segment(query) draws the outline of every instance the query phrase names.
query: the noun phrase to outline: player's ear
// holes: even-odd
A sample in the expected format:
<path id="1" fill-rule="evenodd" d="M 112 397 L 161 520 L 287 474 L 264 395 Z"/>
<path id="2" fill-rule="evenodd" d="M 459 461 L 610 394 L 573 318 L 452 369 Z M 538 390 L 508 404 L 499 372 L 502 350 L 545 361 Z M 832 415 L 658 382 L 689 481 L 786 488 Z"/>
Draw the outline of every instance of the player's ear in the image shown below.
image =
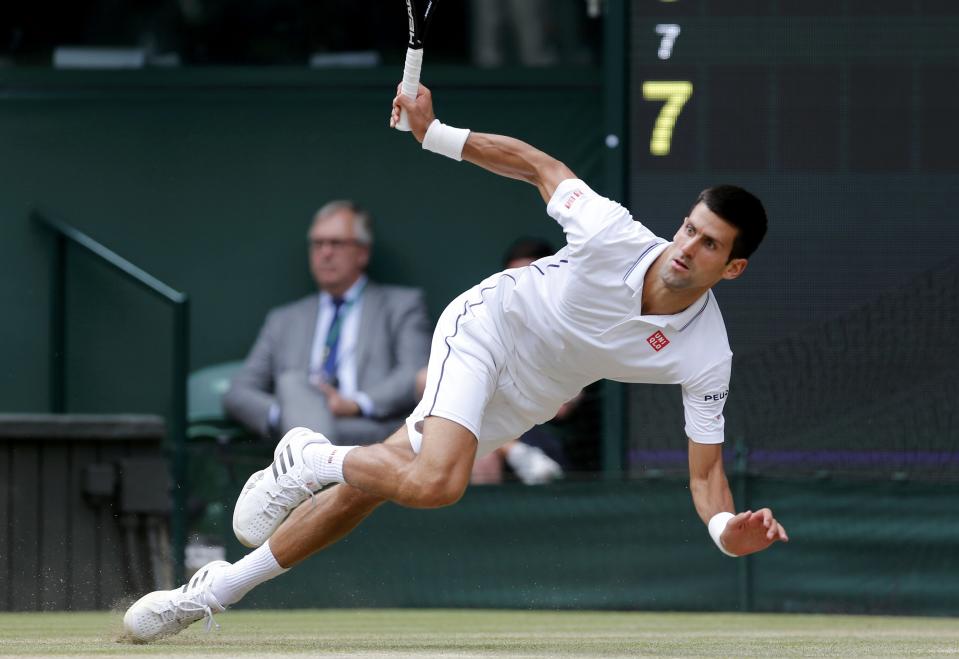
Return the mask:
<path id="1" fill-rule="evenodd" d="M 728 264 L 727 263 L 723 273 L 723 279 L 731 280 L 739 277 L 743 272 L 745 270 L 749 260 L 744 258 L 731 259 Z"/>

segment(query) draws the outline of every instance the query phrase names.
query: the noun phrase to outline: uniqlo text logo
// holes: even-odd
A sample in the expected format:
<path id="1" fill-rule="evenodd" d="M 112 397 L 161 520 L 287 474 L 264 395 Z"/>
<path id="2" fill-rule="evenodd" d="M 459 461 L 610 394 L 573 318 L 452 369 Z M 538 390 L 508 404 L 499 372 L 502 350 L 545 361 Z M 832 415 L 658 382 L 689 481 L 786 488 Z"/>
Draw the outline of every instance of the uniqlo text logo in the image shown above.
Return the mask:
<path id="1" fill-rule="evenodd" d="M 579 189 L 576 189 L 569 194 L 564 204 L 566 209 L 570 209 L 574 202 L 579 198 L 583 196 L 583 192 Z"/>
<path id="2" fill-rule="evenodd" d="M 668 345 L 670 342 L 661 331 L 657 331 L 648 337 L 647 341 L 654 350 L 658 352 Z"/>

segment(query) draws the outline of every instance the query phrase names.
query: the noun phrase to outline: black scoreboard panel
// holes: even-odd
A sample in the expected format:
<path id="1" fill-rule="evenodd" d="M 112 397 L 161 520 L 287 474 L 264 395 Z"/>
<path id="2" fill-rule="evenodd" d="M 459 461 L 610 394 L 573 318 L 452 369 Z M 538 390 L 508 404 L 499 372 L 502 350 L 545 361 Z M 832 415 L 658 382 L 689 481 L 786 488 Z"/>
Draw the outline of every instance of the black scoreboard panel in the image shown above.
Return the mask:
<path id="1" fill-rule="evenodd" d="M 742 185 L 762 198 L 770 218 L 770 232 L 741 279 L 715 287 L 734 352 L 733 375 L 726 410 L 727 440 L 746 442 L 753 472 L 786 477 L 825 473 L 884 478 L 897 473 L 922 478 L 959 478 L 958 417 L 955 413 L 955 373 L 959 372 L 959 0 L 632 0 L 630 15 L 627 201 L 635 216 L 660 235 L 671 238 L 699 190 L 722 182 Z M 629 468 L 686 470 L 679 394 L 669 388 L 639 385 L 628 388 Z"/>
<path id="2" fill-rule="evenodd" d="M 661 235 L 671 237 L 698 191 L 710 185 L 729 182 L 745 186 L 763 199 L 770 216 L 770 234 L 741 281 L 717 286 L 734 352 L 741 356 L 797 332 L 817 326 L 910 281 L 959 253 L 959 2 L 950 0 L 634 0 L 630 3 L 629 152 L 628 202 L 635 216 Z"/>

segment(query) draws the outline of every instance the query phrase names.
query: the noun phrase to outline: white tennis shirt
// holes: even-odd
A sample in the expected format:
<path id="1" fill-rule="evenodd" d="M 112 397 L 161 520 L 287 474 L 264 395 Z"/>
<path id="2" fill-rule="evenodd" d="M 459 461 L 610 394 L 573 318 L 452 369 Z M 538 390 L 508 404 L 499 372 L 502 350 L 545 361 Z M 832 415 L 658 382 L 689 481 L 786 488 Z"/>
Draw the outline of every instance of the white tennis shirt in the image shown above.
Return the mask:
<path id="1" fill-rule="evenodd" d="M 692 441 L 718 444 L 724 440 L 723 408 L 728 392 L 732 356 L 722 316 L 714 295 L 709 291 L 683 312 L 671 316 L 642 315 L 643 276 L 668 243 L 634 220 L 626 208 L 593 192 L 582 180 L 570 179 L 559 184 L 546 209 L 563 228 L 568 244 L 554 256 L 544 258 L 528 266 L 509 270 L 496 277 L 507 277 L 515 282 L 512 286 L 500 279 L 488 299 L 491 319 L 510 355 L 503 367 L 515 385 L 512 404 L 535 424 L 548 420 L 560 405 L 588 384 L 604 378 L 627 383 L 681 384 L 685 415 L 685 432 Z"/>

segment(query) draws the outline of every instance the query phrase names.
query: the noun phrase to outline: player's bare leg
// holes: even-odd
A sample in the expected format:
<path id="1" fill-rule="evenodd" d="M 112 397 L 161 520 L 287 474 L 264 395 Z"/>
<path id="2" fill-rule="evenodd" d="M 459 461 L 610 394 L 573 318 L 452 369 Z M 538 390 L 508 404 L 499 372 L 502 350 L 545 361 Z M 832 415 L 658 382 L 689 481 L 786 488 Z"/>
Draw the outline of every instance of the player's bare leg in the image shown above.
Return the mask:
<path id="1" fill-rule="evenodd" d="M 452 504 L 460 498 L 467 487 L 477 445 L 477 438 L 462 425 L 437 417 L 429 417 L 426 421 L 418 454 L 412 451 L 405 426 L 385 443 L 365 447 L 335 446 L 322 435 L 303 428 L 296 428 L 287 433 L 277 446 L 273 463 L 252 475 L 240 495 L 234 510 L 233 525 L 237 538 L 247 546 L 259 547 L 274 535 L 291 511 L 307 500 L 314 506 L 320 498 L 323 508 L 330 506 L 331 526 L 321 525 L 313 544 L 322 545 L 326 533 L 345 533 L 336 520 L 361 519 L 382 500 L 390 500 L 409 507 L 430 508 Z M 370 496 L 363 497 L 347 492 L 313 495 L 318 488 L 335 483 L 346 483 Z M 302 551 L 283 557 L 294 562 L 306 556 Z"/>
<path id="2" fill-rule="evenodd" d="M 424 421 L 423 440 L 419 454 L 401 452 L 394 446 L 383 444 L 360 447 L 348 453 L 343 464 L 343 477 L 347 483 L 369 494 L 383 498 L 408 507 L 429 508 L 449 505 L 459 500 L 467 487 L 477 448 L 477 437 L 462 425 L 440 417 L 429 417 Z"/>
<path id="3" fill-rule="evenodd" d="M 365 493 L 348 485 L 337 485 L 317 496 L 314 504 L 309 501 L 302 503 L 277 530 L 268 542 L 279 565 L 285 568 L 290 568 L 349 534 L 357 526 L 385 500 Z"/>
<path id="4" fill-rule="evenodd" d="M 289 568 L 339 540 L 350 532 L 386 499 L 366 493 L 349 485 L 343 484 L 324 490 L 312 500 L 305 501 L 290 515 L 270 538 L 269 545 L 278 563 L 285 568 Z M 405 455 L 406 459 L 411 460 L 415 457 L 408 437 L 407 430 L 404 425 L 382 444 Z"/>
<path id="5" fill-rule="evenodd" d="M 475 436 L 458 424 L 437 417 L 426 420 L 423 446 L 419 457 L 412 451 L 405 425 L 382 444 L 367 447 L 362 451 L 352 451 L 344 464 L 344 475 L 350 483 L 333 487 L 302 503 L 270 538 L 269 545 L 278 563 L 285 568 L 289 568 L 344 537 L 378 506 L 388 499 L 401 504 L 416 507 L 430 507 L 452 503 L 459 499 L 466 487 L 476 446 Z M 364 487 L 375 491 L 364 491 Z"/>
<path id="6" fill-rule="evenodd" d="M 268 541 L 234 564 L 216 561 L 200 569 L 184 588 L 150 593 L 133 604 L 124 616 L 124 628 L 128 637 L 135 642 L 149 642 L 176 634 L 202 618 L 208 619 L 208 628 L 213 625 L 213 614 L 224 611 L 226 607 L 238 601 L 254 587 L 285 572 L 289 568 L 348 534 L 384 500 L 346 485 L 340 485 L 321 492 L 314 499 L 303 502 L 280 526 Z M 405 444 L 409 457 L 414 456 L 404 427 L 387 441 L 401 447 Z"/>
<path id="7" fill-rule="evenodd" d="M 420 454 L 413 453 L 405 426 L 382 444 L 353 450 L 349 464 L 340 464 L 352 484 L 333 487 L 303 502 L 276 530 L 271 538 L 235 564 L 216 562 L 202 568 L 185 588 L 150 593 L 131 606 L 124 618 L 124 626 L 129 636 L 137 641 L 146 642 L 177 633 L 199 619 L 206 617 L 212 626 L 212 614 L 240 600 L 252 588 L 281 574 L 294 565 L 344 537 L 387 498 L 413 507 L 435 507 L 456 502 L 465 490 L 476 450 L 476 436 L 458 424 L 437 417 L 426 420 Z M 288 445 L 281 442 L 276 455 L 283 454 L 285 463 L 290 464 Z M 292 459 L 295 464 L 312 461 L 301 452 Z M 329 453 L 338 448 L 317 441 Z"/>

